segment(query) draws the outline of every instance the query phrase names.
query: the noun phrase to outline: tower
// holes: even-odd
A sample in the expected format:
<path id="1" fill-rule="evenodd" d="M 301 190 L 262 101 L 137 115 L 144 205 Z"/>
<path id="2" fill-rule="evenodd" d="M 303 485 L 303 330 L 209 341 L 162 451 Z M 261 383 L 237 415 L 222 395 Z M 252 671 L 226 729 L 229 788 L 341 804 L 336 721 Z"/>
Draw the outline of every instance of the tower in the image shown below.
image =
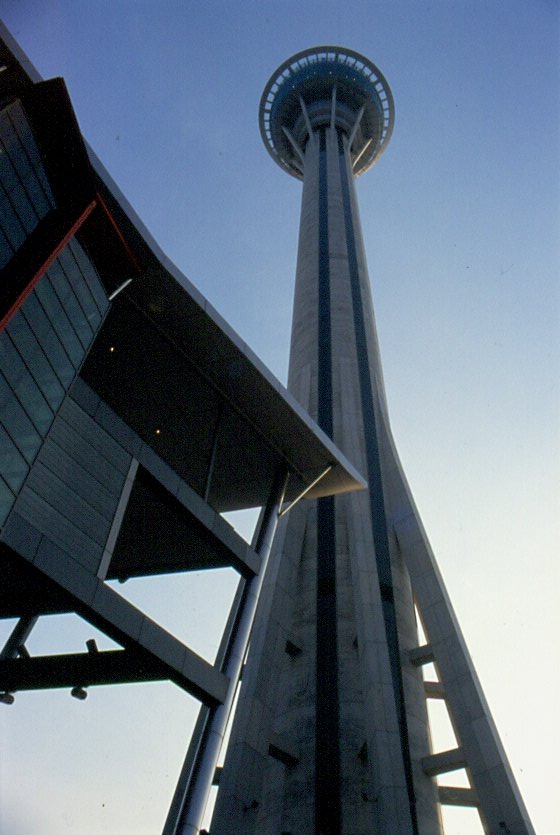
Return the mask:
<path id="1" fill-rule="evenodd" d="M 212 835 L 358 834 L 433 835 L 441 831 L 441 804 L 477 807 L 485 833 L 519 835 L 533 832 L 400 465 L 390 429 L 354 180 L 377 161 L 390 139 L 394 118 L 393 96 L 382 74 L 369 60 L 350 50 L 330 46 L 307 49 L 282 64 L 267 83 L 260 105 L 260 130 L 270 156 L 288 173 L 303 181 L 303 189 L 288 388 L 367 479 L 367 491 L 300 504 L 280 525 L 262 591 L 212 823 Z M 451 751 L 431 752 L 426 698 L 444 698 L 458 744 Z M 465 768 L 470 787 L 439 786 L 436 776 Z M 424 682 L 421 666 L 433 662 L 438 680 Z M 418 616 L 427 640 L 419 640 Z"/>

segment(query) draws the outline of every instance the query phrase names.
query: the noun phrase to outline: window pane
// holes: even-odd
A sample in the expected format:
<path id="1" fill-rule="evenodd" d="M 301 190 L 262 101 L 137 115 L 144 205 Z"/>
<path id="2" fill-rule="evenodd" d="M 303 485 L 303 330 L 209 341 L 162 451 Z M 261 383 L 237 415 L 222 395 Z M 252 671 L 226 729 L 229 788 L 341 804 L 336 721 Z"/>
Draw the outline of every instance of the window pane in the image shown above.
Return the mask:
<path id="1" fill-rule="evenodd" d="M 51 208 L 51 206 L 45 194 L 44 190 L 31 166 L 23 184 L 29 198 L 39 218 L 44 217 Z"/>
<path id="2" fill-rule="evenodd" d="M 22 313 L 48 358 L 65 390 L 69 387 L 75 375 L 75 371 L 64 349 L 43 309 L 33 293 L 28 298 L 21 309 Z"/>
<path id="3" fill-rule="evenodd" d="M 48 271 L 48 277 L 62 305 L 67 312 L 70 319 L 84 347 L 88 347 L 92 340 L 93 334 L 93 330 L 88 323 L 84 311 L 78 301 L 61 266 L 60 262 L 57 258 L 57 260 Z"/>
<path id="4" fill-rule="evenodd" d="M 11 161 L 4 143 L 0 141 L 0 181 L 6 190 L 6 192 L 17 186 L 19 182 L 15 169 Z"/>
<path id="5" fill-rule="evenodd" d="M 26 476 L 29 469 L 23 457 L 19 452 L 11 439 L 2 426 L 0 424 L 0 473 L 10 488 L 15 491 L 19 490 Z"/>
<path id="6" fill-rule="evenodd" d="M 19 311 L 13 318 L 3 336 L 10 337 L 13 343 L 52 409 L 56 411 L 63 400 L 64 390 L 52 367 L 38 343 L 36 337 Z"/>
<path id="7" fill-rule="evenodd" d="M 12 163 L 20 179 L 24 179 L 26 171 L 29 166 L 29 160 L 22 144 L 16 132 L 7 112 L 0 119 L 0 136 Z"/>
<path id="8" fill-rule="evenodd" d="M 8 193 L 8 197 L 16 212 L 20 221 L 28 234 L 36 227 L 39 219 L 27 194 L 19 183 L 18 186 L 14 188 Z M 32 172 L 29 168 L 29 174 Z"/>
<path id="9" fill-rule="evenodd" d="M 4 233 L 14 250 L 17 250 L 23 243 L 26 237 L 25 232 L 16 214 L 3 189 L 0 189 L 0 227 Z"/>
<path id="10" fill-rule="evenodd" d="M 0 268 L 4 267 L 8 263 L 12 256 L 14 251 L 12 247 L 5 236 L 1 228 L 0 229 Z"/>
<path id="11" fill-rule="evenodd" d="M 1 477 L 0 479 L 0 526 L 3 525 L 6 520 L 7 516 L 13 505 L 15 498 L 13 492 L 8 487 Z"/>
<path id="12" fill-rule="evenodd" d="M 70 248 L 69 246 L 60 254 L 60 261 L 70 285 L 79 301 L 84 313 L 95 329 L 101 318 L 98 306 L 85 279 L 82 269 L 78 264 Z M 96 282 L 100 280 L 95 276 Z"/>
<path id="13" fill-rule="evenodd" d="M 31 128 L 20 103 L 16 101 L 9 109 L 9 116 L 20 140 L 23 145 L 31 163 L 35 170 L 41 182 L 46 197 L 50 205 L 54 207 L 55 203 L 51 190 L 45 175 L 43 165 L 33 135 Z"/>
<path id="14" fill-rule="evenodd" d="M 75 238 L 69 243 L 69 248 L 72 252 L 78 264 L 99 309 L 101 313 L 105 312 L 108 306 L 108 299 L 100 279 L 91 261 L 83 248 Z"/>
<path id="15" fill-rule="evenodd" d="M 41 438 L 22 406 L 17 400 L 12 390 L 9 386 L 3 374 L 0 374 L 0 419 L 3 425 L 18 448 L 29 463 L 33 461 L 41 444 Z"/>
<path id="16" fill-rule="evenodd" d="M 35 292 L 73 364 L 77 370 L 84 355 L 84 349 L 71 325 L 68 317 L 54 291 L 46 274 L 36 287 Z"/>
<path id="17" fill-rule="evenodd" d="M 0 367 L 19 401 L 42 436 L 46 434 L 52 422 L 54 415 L 43 395 L 7 334 L 3 333 L 0 337 Z"/>

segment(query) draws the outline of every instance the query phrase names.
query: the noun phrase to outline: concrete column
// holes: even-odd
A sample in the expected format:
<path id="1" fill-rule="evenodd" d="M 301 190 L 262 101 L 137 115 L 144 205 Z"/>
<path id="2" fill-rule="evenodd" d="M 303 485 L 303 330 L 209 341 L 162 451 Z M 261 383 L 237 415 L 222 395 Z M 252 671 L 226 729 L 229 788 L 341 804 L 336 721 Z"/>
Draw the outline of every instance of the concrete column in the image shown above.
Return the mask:
<path id="1" fill-rule="evenodd" d="M 334 500 L 336 610 L 338 750 L 340 774 L 340 832 L 356 835 L 384 832 L 435 834 L 440 831 L 436 783 L 420 769 L 420 759 L 430 753 L 424 692 L 419 670 L 409 664 L 405 675 L 398 660 L 398 689 L 391 657 L 417 645 L 413 603 L 407 571 L 391 539 L 390 558 L 396 620 L 393 646 L 388 642 L 371 519 L 371 499 L 366 492 Z M 317 555 L 319 551 L 316 502 L 306 502 L 282 523 L 263 591 L 212 825 L 212 835 L 238 832 L 263 834 L 316 832 L 316 763 L 315 737 L 317 717 L 316 650 L 322 635 L 317 632 Z M 319 132 L 306 149 L 288 387 L 315 419 L 320 418 L 319 341 L 319 312 L 325 309 L 325 285 L 320 280 L 321 239 L 321 207 L 326 205 L 320 194 L 321 175 L 327 190 L 328 294 L 333 436 L 335 442 L 364 474 L 368 467 L 367 433 L 371 429 L 365 420 L 356 320 L 358 304 L 366 331 L 366 362 L 374 410 L 386 409 L 373 313 L 350 162 L 334 128 L 326 128 L 322 158 Z M 278 741 L 296 757 L 283 762 L 272 754 Z M 411 789 L 417 799 L 416 821 L 410 807 Z M 286 652 L 286 641 L 296 648 L 294 655 Z"/>

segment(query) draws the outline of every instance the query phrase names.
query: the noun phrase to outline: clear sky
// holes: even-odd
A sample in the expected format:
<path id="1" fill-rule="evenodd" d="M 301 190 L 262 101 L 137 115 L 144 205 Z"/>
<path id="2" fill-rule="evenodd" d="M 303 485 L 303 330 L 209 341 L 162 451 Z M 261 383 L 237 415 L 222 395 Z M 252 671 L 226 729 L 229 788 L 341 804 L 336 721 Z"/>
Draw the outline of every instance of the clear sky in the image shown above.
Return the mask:
<path id="1" fill-rule="evenodd" d="M 83 133 L 164 250 L 282 381 L 286 374 L 301 185 L 272 163 L 260 140 L 256 115 L 261 92 L 272 71 L 292 53 L 316 44 L 340 44 L 364 53 L 380 67 L 395 94 L 396 124 L 391 142 L 379 165 L 359 179 L 358 189 L 393 429 L 403 463 L 514 772 L 539 835 L 560 834 L 560 806 L 558 802 L 560 582 L 558 563 L 560 454 L 559 233 L 559 7 L 556 0 L 324 0 L 196 1 L 136 0 L 0 0 L 0 15 L 44 77 L 65 77 Z M 1 706 L 0 830 L 8 835 L 152 835 L 161 829 L 195 714 L 195 702 L 170 684 L 91 689 L 88 701 L 79 704 L 65 692 L 19 694 L 12 708 Z M 212 614 L 230 594 L 232 580 L 206 576 L 127 584 L 120 589 L 210 660 L 221 621 Z M 28 645 L 31 652 L 78 651 L 95 631 L 67 617 L 39 625 Z M 473 835 L 481 830 L 457 811 L 446 816 L 447 835 Z"/>

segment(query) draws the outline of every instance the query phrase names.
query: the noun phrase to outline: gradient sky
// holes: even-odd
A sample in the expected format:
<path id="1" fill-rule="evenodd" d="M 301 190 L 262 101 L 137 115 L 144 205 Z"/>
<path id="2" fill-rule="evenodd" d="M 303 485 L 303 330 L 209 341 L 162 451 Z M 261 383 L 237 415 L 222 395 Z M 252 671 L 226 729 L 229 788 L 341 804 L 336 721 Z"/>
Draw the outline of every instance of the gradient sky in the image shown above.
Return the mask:
<path id="1" fill-rule="evenodd" d="M 1 0 L 0 16 L 44 77 L 65 77 L 83 133 L 163 249 L 283 382 L 286 375 L 301 186 L 272 163 L 260 140 L 256 115 L 262 89 L 274 69 L 291 54 L 315 44 L 340 44 L 364 53 L 382 69 L 395 97 L 396 123 L 390 146 L 380 163 L 357 182 L 393 429 L 404 467 L 517 780 L 539 835 L 560 834 L 560 806 L 557 798 L 560 606 L 558 557 L 560 472 L 559 111 L 560 8 L 555 0 L 350 0 L 346 2 L 175 0 Z M 1 706 L 0 830 L 10 835 L 152 835 L 161 829 L 196 711 L 196 702 L 170 684 L 95 688 L 83 704 L 61 691 L 18 694 L 12 708 Z M 233 579 L 230 575 L 129 582 L 119 589 L 211 661 Z M 68 617 L 45 619 L 27 644 L 32 653 L 78 651 L 96 631 Z M 468 814 L 446 813 L 446 835 L 474 835 L 481 831 Z"/>

